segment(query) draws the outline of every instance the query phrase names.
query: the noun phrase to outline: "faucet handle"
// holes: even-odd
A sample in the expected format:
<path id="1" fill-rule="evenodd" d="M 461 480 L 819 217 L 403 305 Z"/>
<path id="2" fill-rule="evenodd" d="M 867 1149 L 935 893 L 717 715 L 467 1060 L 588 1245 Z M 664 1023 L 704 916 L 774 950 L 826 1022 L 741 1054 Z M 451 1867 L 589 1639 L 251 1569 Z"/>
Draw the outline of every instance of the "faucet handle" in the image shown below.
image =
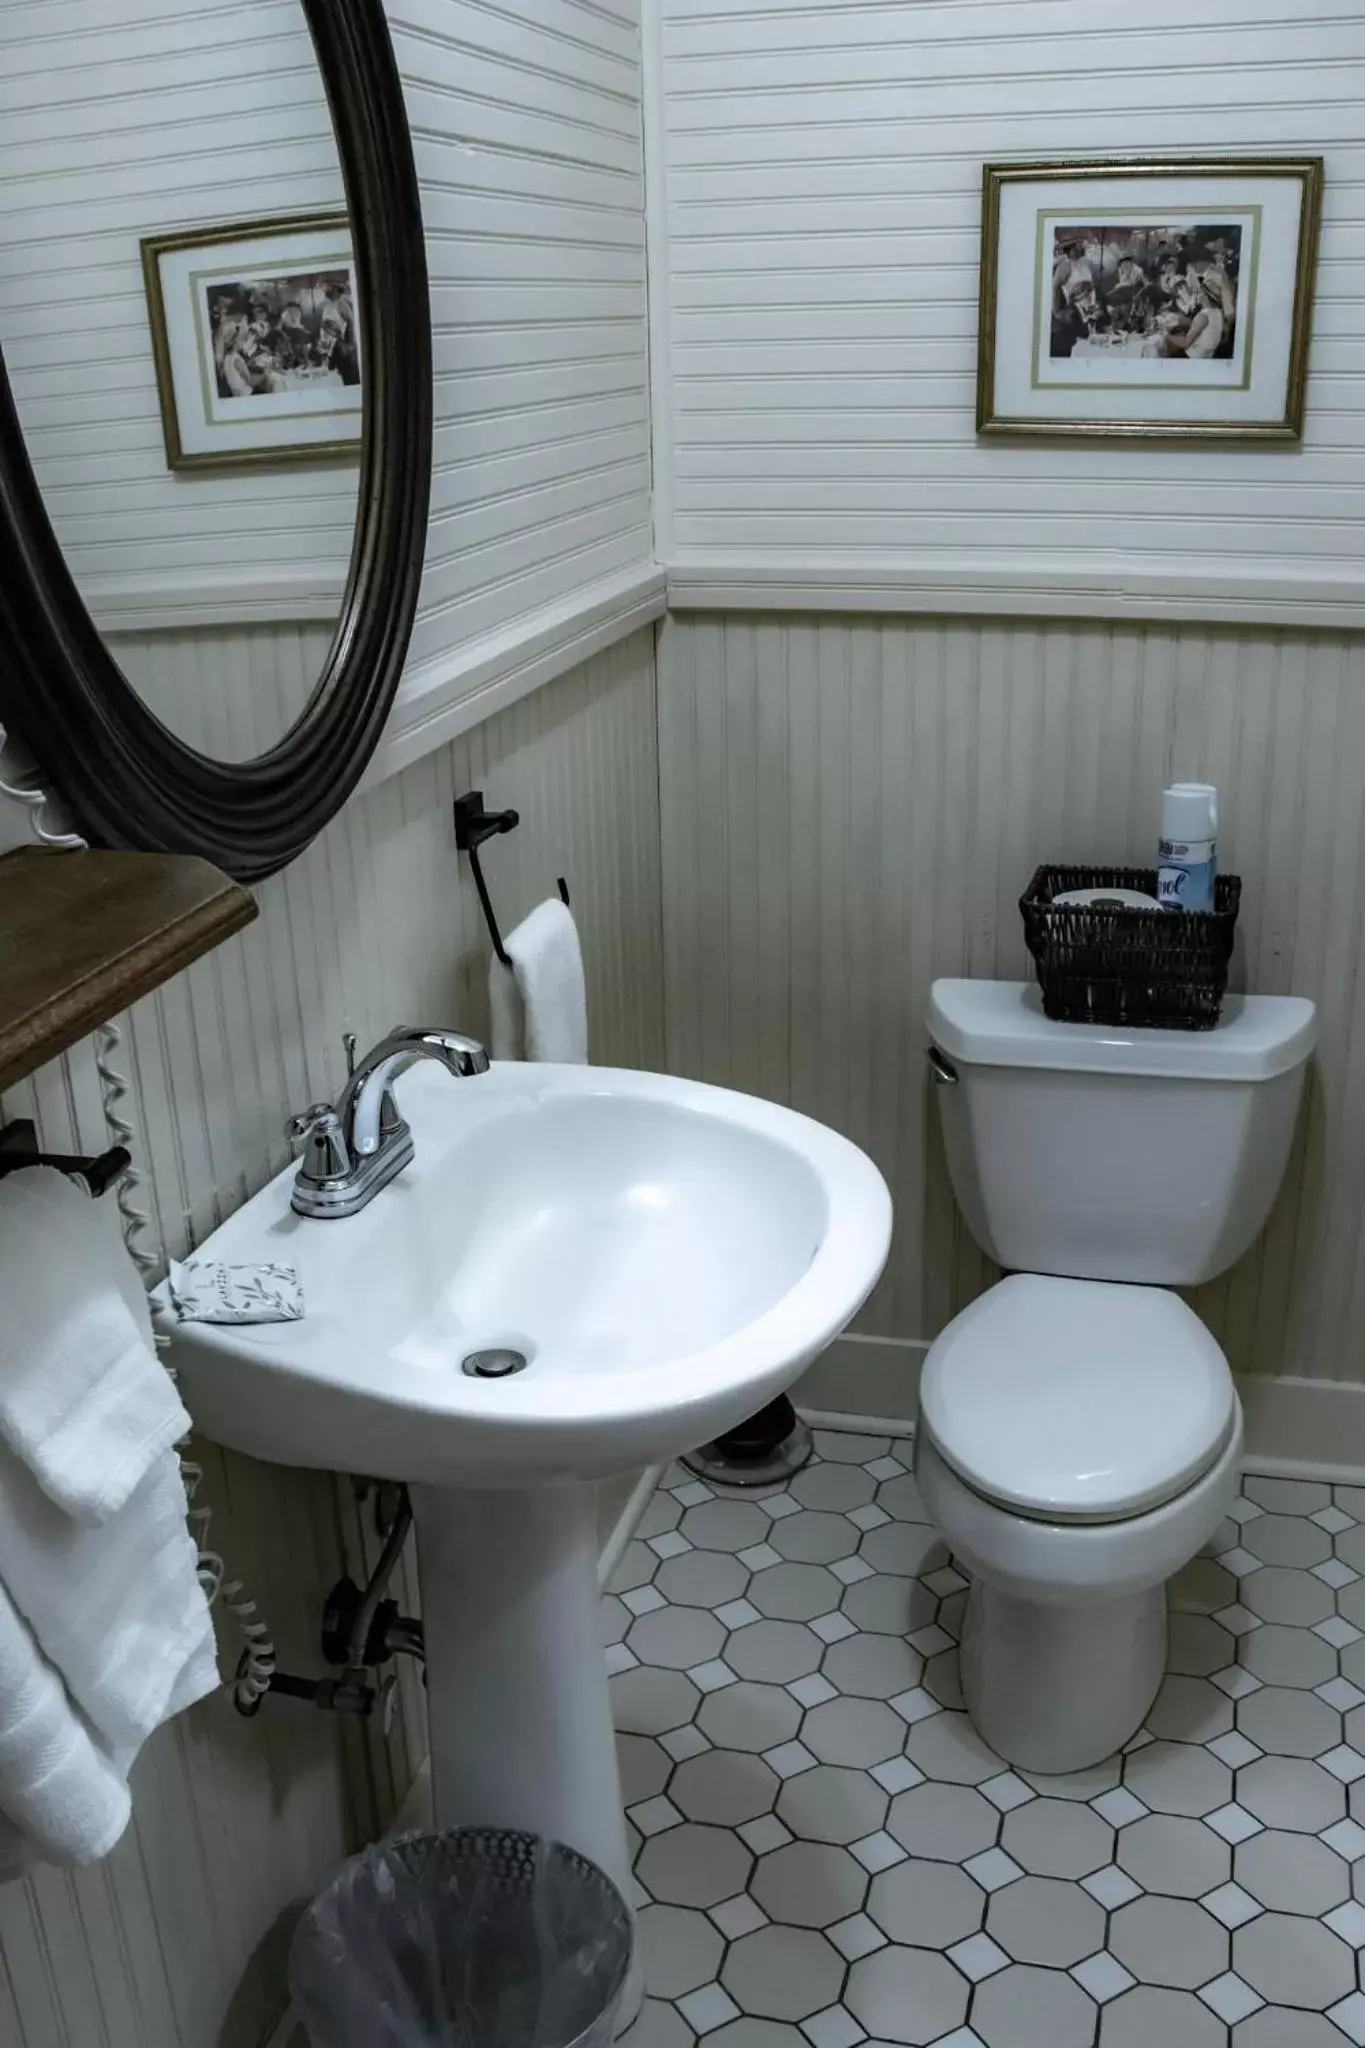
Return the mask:
<path id="1" fill-rule="evenodd" d="M 323 1181 L 346 1176 L 351 1171 L 351 1159 L 342 1124 L 331 1103 L 317 1103 L 288 1120 L 285 1131 L 293 1143 L 304 1145 L 299 1171 L 300 1180 Z"/>
<path id="2" fill-rule="evenodd" d="M 320 1102 L 312 1105 L 305 1111 L 292 1115 L 286 1120 L 285 1131 L 290 1140 L 297 1143 L 309 1137 L 317 1125 L 335 1113 L 330 1103 Z"/>

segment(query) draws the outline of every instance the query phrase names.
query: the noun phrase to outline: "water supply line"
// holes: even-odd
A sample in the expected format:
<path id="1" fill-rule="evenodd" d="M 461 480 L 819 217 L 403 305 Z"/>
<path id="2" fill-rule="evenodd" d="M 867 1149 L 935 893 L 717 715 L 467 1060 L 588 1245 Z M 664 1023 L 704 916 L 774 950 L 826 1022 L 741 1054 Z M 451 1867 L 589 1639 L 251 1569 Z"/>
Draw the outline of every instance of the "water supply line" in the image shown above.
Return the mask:
<path id="1" fill-rule="evenodd" d="M 385 1538 L 379 1559 L 365 1588 L 351 1626 L 347 1647 L 347 1667 L 352 1670 L 361 1669 L 366 1661 L 366 1653 L 381 1598 L 401 1555 L 412 1527 L 413 1514 L 407 1489 L 402 1487 L 398 1506 Z M 419 1643 L 421 1639 L 420 1624 L 405 1623 L 407 1629 L 416 1628 Z"/>
<path id="2" fill-rule="evenodd" d="M 319 1680 L 276 1670 L 270 1691 L 305 1702 L 326 1711 L 367 1717 L 378 1704 L 386 1720 L 397 1693 L 397 1677 L 390 1672 L 377 1686 L 370 1677 L 375 1668 L 402 1654 L 426 1663 L 421 1621 L 401 1614 L 395 1600 L 383 1598 L 412 1527 L 413 1518 L 407 1488 L 399 1486 L 394 1515 L 386 1530 L 380 1555 L 363 1589 L 346 1573 L 331 1590 L 324 1605 L 321 1632 L 322 1654 L 334 1671 Z M 371 1482 L 355 1481 L 357 1492 L 361 1498 Z M 254 1706 L 240 1709 L 250 1714 L 258 1709 Z"/>

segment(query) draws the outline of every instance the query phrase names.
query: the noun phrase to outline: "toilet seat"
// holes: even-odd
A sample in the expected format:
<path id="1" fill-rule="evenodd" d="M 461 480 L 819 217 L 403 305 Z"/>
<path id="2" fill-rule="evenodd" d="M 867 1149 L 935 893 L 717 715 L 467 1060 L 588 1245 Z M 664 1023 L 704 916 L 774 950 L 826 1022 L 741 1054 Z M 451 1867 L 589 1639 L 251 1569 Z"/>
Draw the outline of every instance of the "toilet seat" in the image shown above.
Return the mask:
<path id="1" fill-rule="evenodd" d="M 1022 1516 L 1050 1521 L 1103 1522 L 1132 1518 L 1174 1498 L 1215 1464 L 1236 1426 L 1236 1400 L 1227 1361 L 1213 1337 L 1177 1295 L 1161 1288 L 1018 1274 L 997 1284 L 953 1321 L 930 1348 L 921 1384 L 920 1422 L 944 1459 L 975 1493 Z"/>

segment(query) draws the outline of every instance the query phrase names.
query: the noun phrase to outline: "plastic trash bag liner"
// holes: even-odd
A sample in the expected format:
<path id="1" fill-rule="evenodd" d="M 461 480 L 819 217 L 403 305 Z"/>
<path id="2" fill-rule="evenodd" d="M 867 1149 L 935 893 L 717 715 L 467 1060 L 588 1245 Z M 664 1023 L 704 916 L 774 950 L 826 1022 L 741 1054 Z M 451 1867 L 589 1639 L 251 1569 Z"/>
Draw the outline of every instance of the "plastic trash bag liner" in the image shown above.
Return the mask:
<path id="1" fill-rule="evenodd" d="M 291 1989 L 314 2048 L 611 2048 L 615 2012 L 632 1957 L 631 1917 L 617 1888 L 593 1863 L 564 1846 L 511 1830 L 463 1829 L 411 1836 L 378 1846 L 351 1860 L 308 1909 L 296 1933 L 290 1960 Z"/>

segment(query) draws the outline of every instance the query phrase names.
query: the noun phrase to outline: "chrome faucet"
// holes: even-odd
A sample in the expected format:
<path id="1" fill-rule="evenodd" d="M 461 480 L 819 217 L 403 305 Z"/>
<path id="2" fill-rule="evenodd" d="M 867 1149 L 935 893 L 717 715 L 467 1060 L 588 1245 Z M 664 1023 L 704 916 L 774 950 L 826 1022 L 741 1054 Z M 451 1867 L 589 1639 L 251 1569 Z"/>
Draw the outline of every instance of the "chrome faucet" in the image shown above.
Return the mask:
<path id="1" fill-rule="evenodd" d="M 356 1213 L 414 1157 L 412 1132 L 400 1112 L 391 1088 L 394 1078 L 420 1059 L 435 1059 L 452 1077 L 461 1079 L 487 1073 L 490 1061 L 482 1044 L 467 1035 L 439 1028 L 410 1026 L 394 1029 L 357 1063 L 354 1059 L 354 1038 L 347 1037 L 349 1076 L 336 1104 L 318 1103 L 289 1121 L 287 1134 L 304 1148 L 290 1204 L 298 1214 L 315 1218 L 341 1217 Z"/>

